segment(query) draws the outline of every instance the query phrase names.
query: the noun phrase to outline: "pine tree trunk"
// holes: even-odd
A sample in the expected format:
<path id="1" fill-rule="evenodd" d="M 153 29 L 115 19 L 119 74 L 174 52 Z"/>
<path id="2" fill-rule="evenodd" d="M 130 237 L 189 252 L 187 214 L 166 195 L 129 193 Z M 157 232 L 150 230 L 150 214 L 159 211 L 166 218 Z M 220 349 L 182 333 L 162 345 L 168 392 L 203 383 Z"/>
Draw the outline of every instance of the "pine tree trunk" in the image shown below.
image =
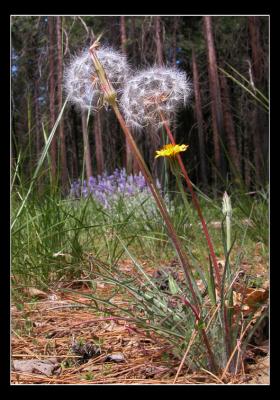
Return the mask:
<path id="1" fill-rule="evenodd" d="M 100 111 L 94 115 L 94 123 L 93 121 L 94 130 L 95 146 L 96 152 L 97 172 L 97 173 L 101 175 L 104 171 L 104 164 L 103 145 L 101 127 L 101 120 Z"/>
<path id="2" fill-rule="evenodd" d="M 39 80 L 37 77 L 34 82 L 34 115 L 35 121 L 36 149 L 36 157 L 37 163 L 39 160 L 41 155 L 42 149 L 42 138 L 40 124 L 40 119 L 39 114 L 40 116 L 39 95 Z M 37 180 L 38 194 L 40 196 L 43 192 L 43 186 L 42 177 L 39 176 Z"/>
<path id="3" fill-rule="evenodd" d="M 63 58 L 62 49 L 62 36 L 61 34 L 62 30 L 61 21 L 61 17 L 57 16 L 56 22 L 57 40 L 57 86 L 58 106 L 59 113 L 62 107 L 63 101 L 62 85 L 63 83 L 63 67 L 62 56 Z M 63 114 L 62 116 L 59 125 L 60 148 L 61 170 L 61 184 L 62 192 L 65 194 L 68 187 L 68 171 L 67 162 L 66 141 L 64 127 Z"/>
<path id="4" fill-rule="evenodd" d="M 256 182 L 255 182 L 258 187 L 261 184 L 262 180 L 262 149 L 260 135 L 260 131 L 259 118 L 258 111 L 256 107 L 253 107 L 255 108 L 251 110 L 251 119 L 250 117 L 251 123 L 251 134 L 254 148 L 253 151 L 254 163 L 254 167 Z"/>
<path id="5" fill-rule="evenodd" d="M 130 17 L 130 30 L 131 38 L 133 39 L 132 52 L 133 56 L 132 58 L 135 65 L 137 64 L 137 51 L 136 47 L 137 39 L 136 34 L 135 17 L 131 16 L 133 17 Z"/>
<path id="6" fill-rule="evenodd" d="M 135 64 L 137 64 L 137 54 L 136 43 L 138 42 L 136 36 L 135 17 L 132 17 L 131 20 L 131 29 L 132 37 L 134 40 L 133 46 L 132 47 L 133 59 Z M 134 174 L 139 174 L 140 170 L 139 165 L 135 157 L 134 158 L 132 153 L 132 169 Z M 139 145 L 137 138 L 135 138 L 137 144 Z M 126 143 L 126 148 L 128 145 L 128 143 Z"/>
<path id="7" fill-rule="evenodd" d="M 18 158 L 18 138 L 16 126 L 15 111 L 14 101 L 13 98 L 13 94 L 11 94 L 11 108 L 12 106 L 11 113 L 11 118 L 12 116 L 11 125 L 11 130 L 12 128 L 11 135 L 11 142 L 12 160 L 12 165 L 15 166 Z"/>
<path id="8" fill-rule="evenodd" d="M 229 90 L 227 82 L 225 75 L 221 74 L 220 78 L 221 80 L 222 101 L 224 117 L 225 130 L 227 135 L 227 140 L 229 155 L 231 162 L 234 166 L 236 178 L 241 175 L 240 157 L 237 146 L 236 137 L 233 119 L 231 111 L 230 99 L 229 94 Z"/>
<path id="9" fill-rule="evenodd" d="M 54 56 L 54 17 L 50 16 L 48 18 L 49 46 L 49 96 L 50 114 L 50 118 L 51 124 L 50 131 L 54 125 L 56 120 L 55 103 L 55 79 Z M 51 158 L 51 168 L 52 184 L 56 183 L 57 167 L 57 139 L 55 134 L 51 143 L 51 152 L 50 150 Z"/>
<path id="10" fill-rule="evenodd" d="M 86 171 L 87 179 L 94 175 L 93 174 L 91 162 L 91 158 L 89 142 L 87 124 L 87 113 L 86 111 L 82 111 L 82 127 L 83 137 L 84 151 L 84 155 L 86 167 Z"/>
<path id="11" fill-rule="evenodd" d="M 225 144 L 224 137 L 224 125 L 222 109 L 220 87 L 218 76 L 216 56 L 213 34 L 212 25 L 212 18 L 209 16 L 203 16 L 204 28 L 204 34 L 207 47 L 208 63 L 209 84 L 210 90 L 213 134 L 214 149 L 215 167 L 220 173 L 223 179 L 227 178 L 226 177 L 226 168 L 224 155 L 221 149 L 221 145 L 220 140 Z M 215 170 L 215 184 L 217 181 L 217 176 Z"/>
<path id="12" fill-rule="evenodd" d="M 40 131 L 39 110 L 39 101 L 38 99 L 39 95 L 38 91 L 39 83 L 37 78 L 34 83 L 34 102 L 35 118 L 35 122 L 36 142 L 36 157 L 37 161 L 38 161 L 41 155 L 42 142 L 41 137 Z"/>
<path id="13" fill-rule="evenodd" d="M 127 40 L 126 35 L 126 25 L 125 16 L 120 16 L 120 25 L 121 43 L 121 48 L 123 53 L 126 54 L 126 44 Z"/>
<path id="14" fill-rule="evenodd" d="M 262 51 L 260 37 L 259 17 L 253 16 L 248 17 L 248 24 L 250 39 L 252 54 L 252 70 L 253 80 L 254 85 L 257 89 L 261 90 L 262 77 Z M 264 144 L 264 140 L 262 140 L 262 131 L 264 131 L 264 122 L 260 111 L 256 105 L 252 111 L 252 126 L 251 130 L 254 147 L 254 157 L 255 171 L 257 184 L 262 184 L 262 168 L 264 163 L 263 152 Z"/>
<path id="15" fill-rule="evenodd" d="M 136 22 L 136 17 L 131 17 L 130 20 L 130 36 L 133 40 L 132 49 L 132 55 L 133 53 L 132 59 L 134 64 L 137 65 L 138 61 L 138 50 L 137 48 L 138 40 L 136 32 L 136 27 L 135 20 Z M 134 158 L 132 154 L 132 169 L 134 174 L 138 174 L 140 171 L 139 165 L 135 157 Z M 140 142 L 139 144 L 136 137 L 135 139 L 138 145 L 140 145 Z M 128 144 L 125 145 L 128 146 Z"/>
<path id="16" fill-rule="evenodd" d="M 156 16 L 155 19 L 155 31 L 156 49 L 156 56 L 157 64 L 161 66 L 163 65 L 163 48 L 162 43 L 161 24 L 161 20 L 160 16 Z"/>
<path id="17" fill-rule="evenodd" d="M 160 160 L 155 160 L 154 155 L 156 150 L 160 145 L 159 135 L 155 132 L 153 127 L 151 127 L 151 143 L 152 145 L 150 149 L 151 165 L 153 165 L 152 169 L 153 169 L 154 173 L 159 179 L 162 186 L 164 185 L 165 175 L 164 163 L 164 159 Z M 163 49 L 163 45 L 161 21 L 161 16 L 154 16 L 154 23 L 156 51 L 155 63 L 159 66 L 163 66 L 164 62 Z M 162 128 L 162 137 L 166 136 L 166 132 Z M 171 127 L 172 131 L 175 137 L 174 127 L 172 124 Z"/>
<path id="18" fill-rule="evenodd" d="M 244 177 L 245 183 L 247 190 L 250 190 L 251 182 L 251 166 L 249 160 L 250 162 L 250 144 L 248 132 L 249 132 L 249 122 L 245 125 L 244 136 L 243 155 L 244 173 Z"/>
<path id="19" fill-rule="evenodd" d="M 200 92 L 199 81 L 199 76 L 197 64 L 194 49 L 192 53 L 193 69 L 193 82 L 195 102 L 195 111 L 198 127 L 199 150 L 200 160 L 200 177 L 202 181 L 204 188 L 206 188 L 207 184 L 206 156 L 205 151 L 204 131 L 203 127 L 204 123 L 203 120 L 202 105 Z"/>
<path id="20" fill-rule="evenodd" d="M 250 39 L 251 44 L 252 56 L 252 60 L 253 62 L 252 67 L 255 86 L 259 89 L 261 89 L 261 84 L 263 76 L 262 65 L 262 54 L 263 54 L 260 37 L 260 22 L 259 17 L 253 16 L 248 16 L 248 23 Z"/>
<path id="21" fill-rule="evenodd" d="M 124 16 L 120 16 L 120 28 L 121 44 L 121 48 L 123 53 L 126 54 L 126 45 L 127 41 L 126 34 L 126 23 L 125 18 Z M 126 164 L 126 169 L 128 174 L 132 173 L 133 167 L 133 156 L 128 142 L 126 137 L 125 147 L 126 145 L 126 156 L 125 160 Z"/>
<path id="22" fill-rule="evenodd" d="M 172 52 L 173 50 L 172 59 L 172 63 L 174 68 L 176 68 L 177 64 L 177 34 L 179 23 L 179 18 L 178 16 L 174 16 L 173 32 L 172 39 Z M 173 133 L 175 140 L 176 138 L 176 121 L 175 119 L 170 122 L 170 128 Z"/>
<path id="23" fill-rule="evenodd" d="M 79 172 L 78 155 L 78 132 L 77 114 L 76 112 L 72 112 L 72 121 L 71 132 L 72 152 L 72 178 L 76 180 L 79 176 Z"/>
<path id="24" fill-rule="evenodd" d="M 177 63 L 177 34 L 179 22 L 179 18 L 178 16 L 174 16 L 173 34 L 172 41 L 173 54 L 172 61 L 173 66 L 176 67 Z"/>

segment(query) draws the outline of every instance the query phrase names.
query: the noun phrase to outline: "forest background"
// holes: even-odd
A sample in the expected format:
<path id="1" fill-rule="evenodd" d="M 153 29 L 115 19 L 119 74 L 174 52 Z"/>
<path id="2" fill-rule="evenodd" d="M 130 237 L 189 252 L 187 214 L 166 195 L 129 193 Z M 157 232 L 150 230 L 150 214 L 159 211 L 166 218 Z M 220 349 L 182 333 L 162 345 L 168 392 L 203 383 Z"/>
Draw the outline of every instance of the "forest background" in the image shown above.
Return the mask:
<path id="1" fill-rule="evenodd" d="M 213 17 L 191 16 L 13 16 L 11 20 L 12 47 L 11 51 L 12 107 L 12 161 L 14 166 L 20 152 L 22 161 L 20 168 L 24 176 L 30 180 L 43 149 L 46 140 L 54 125 L 66 96 L 63 90 L 64 69 L 73 57 L 89 46 L 102 31 L 102 44 L 111 46 L 124 52 L 127 56 L 132 67 L 137 70 L 156 64 L 176 67 L 186 72 L 192 81 L 193 94 L 188 106 L 179 113 L 173 130 L 177 142 L 189 144 L 188 165 L 191 180 L 203 190 L 216 193 L 219 189 L 223 190 L 230 185 L 245 188 L 249 192 L 268 185 L 268 158 L 269 128 L 268 113 L 259 94 L 268 96 L 269 16 L 217 16 Z M 52 178 L 65 196 L 69 192 L 71 182 L 81 177 L 83 169 L 85 178 L 124 167 L 130 172 L 139 173 L 137 163 L 133 161 L 127 144 L 112 112 L 103 110 L 91 117 L 86 125 L 86 113 L 78 111 L 74 106 L 67 105 L 52 143 L 50 153 Z M 163 187 L 170 190 L 173 184 L 172 178 L 168 179 L 163 160 L 154 160 L 155 150 L 160 147 L 161 133 L 150 128 L 149 132 L 137 135 L 137 142 L 155 177 L 159 179 Z M 41 193 L 49 180 L 47 168 L 38 181 Z"/>

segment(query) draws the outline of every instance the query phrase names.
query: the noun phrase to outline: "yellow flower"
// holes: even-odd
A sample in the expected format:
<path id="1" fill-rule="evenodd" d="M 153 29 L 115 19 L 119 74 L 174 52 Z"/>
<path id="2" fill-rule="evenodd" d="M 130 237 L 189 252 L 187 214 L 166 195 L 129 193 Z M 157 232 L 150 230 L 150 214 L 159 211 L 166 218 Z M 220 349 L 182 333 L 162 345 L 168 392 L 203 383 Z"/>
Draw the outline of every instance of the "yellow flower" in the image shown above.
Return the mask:
<path id="1" fill-rule="evenodd" d="M 173 157 L 178 153 L 185 151 L 186 151 L 189 146 L 184 144 L 180 145 L 176 144 L 177 145 L 170 144 L 166 144 L 161 150 L 157 150 L 156 153 L 158 154 L 154 157 L 156 158 L 161 156 L 164 157 Z"/>

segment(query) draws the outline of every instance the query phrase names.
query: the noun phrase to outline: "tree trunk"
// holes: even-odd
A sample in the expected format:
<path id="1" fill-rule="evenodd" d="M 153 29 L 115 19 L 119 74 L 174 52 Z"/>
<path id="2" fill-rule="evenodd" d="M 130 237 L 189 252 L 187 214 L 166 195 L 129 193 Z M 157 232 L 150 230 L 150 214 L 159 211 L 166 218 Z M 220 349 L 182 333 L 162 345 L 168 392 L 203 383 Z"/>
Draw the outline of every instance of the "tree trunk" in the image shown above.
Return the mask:
<path id="1" fill-rule="evenodd" d="M 48 18 L 49 46 L 49 94 L 50 116 L 51 124 L 50 131 L 54 125 L 56 120 L 55 105 L 55 80 L 54 57 L 54 17 L 50 16 Z M 57 159 L 57 139 L 55 134 L 51 143 L 51 152 L 50 150 L 51 158 L 51 168 L 52 184 L 54 184 L 56 180 Z"/>
<path id="2" fill-rule="evenodd" d="M 178 16 L 174 16 L 173 19 L 174 20 L 173 31 L 172 43 L 173 51 L 173 56 L 172 63 L 175 68 L 177 64 L 177 34 L 179 22 L 179 18 Z"/>
<path id="3" fill-rule="evenodd" d="M 150 151 L 151 163 L 154 174 L 159 179 L 162 186 L 164 185 L 166 171 L 164 167 L 164 160 L 155 160 L 154 155 L 156 149 L 160 147 L 160 142 L 159 137 L 156 132 L 153 132 L 153 127 L 151 127 L 151 141 L 152 147 L 151 145 Z M 155 40 L 156 48 L 156 54 L 155 61 L 158 66 L 163 66 L 164 62 L 163 51 L 163 41 L 162 37 L 161 16 L 155 16 L 154 19 Z M 162 128 L 162 133 L 163 141 L 165 141 L 166 132 Z M 170 128 L 171 128 L 175 136 L 174 126 L 172 123 Z"/>
<path id="4" fill-rule="evenodd" d="M 136 45 L 137 41 L 136 30 L 135 21 L 135 17 L 131 16 L 133 17 L 130 17 L 130 27 L 131 37 L 133 41 L 132 48 L 132 52 L 133 56 L 132 59 L 134 64 L 136 65 L 137 63 L 137 52 Z"/>
<path id="5" fill-rule="evenodd" d="M 262 65 L 262 54 L 263 54 L 261 45 L 260 36 L 259 17 L 253 16 L 248 17 L 248 24 L 249 32 L 252 54 L 252 66 L 253 84 L 256 88 L 260 90 L 262 89 L 261 85 L 263 76 Z M 262 169 L 264 162 L 263 152 L 264 144 L 264 140 L 262 140 L 262 131 L 264 131 L 264 122 L 262 117 L 261 112 L 256 105 L 252 111 L 252 135 L 254 147 L 254 157 L 255 171 L 257 184 L 262 182 Z"/>
<path id="6" fill-rule="evenodd" d="M 234 168 L 234 174 L 236 178 L 240 177 L 241 172 L 240 161 L 240 157 L 237 146 L 236 137 L 233 119 L 231 111 L 230 99 L 229 94 L 229 90 L 227 82 L 225 75 L 221 74 L 220 78 L 221 80 L 222 101 L 224 117 L 225 131 L 226 131 L 228 148 L 230 160 Z"/>
<path id="7" fill-rule="evenodd" d="M 11 141 L 12 161 L 12 165 L 15 166 L 18 158 L 18 138 L 16 126 L 15 109 L 14 105 L 13 96 L 11 96 L 11 118 L 12 116 L 11 125 Z"/>
<path id="8" fill-rule="evenodd" d="M 226 168 L 224 154 L 221 150 L 221 145 L 220 141 L 225 144 L 224 137 L 224 124 L 223 117 L 221 100 L 220 87 L 218 76 L 216 56 L 213 34 L 212 27 L 212 18 L 209 16 L 203 16 L 204 28 L 204 34 L 207 47 L 208 63 L 209 84 L 211 99 L 212 122 L 213 132 L 215 167 L 220 173 L 223 179 L 227 178 L 226 177 Z M 217 172 L 215 171 L 215 185 L 217 181 Z"/>
<path id="9" fill-rule="evenodd" d="M 87 121 L 87 113 L 86 111 L 82 111 L 82 129 L 83 135 L 84 153 L 84 157 L 86 165 L 86 171 L 87 179 L 94 175 L 93 174 L 91 162 L 91 158 L 89 142 L 88 136 Z"/>
<path id="10" fill-rule="evenodd" d="M 204 131 L 203 127 L 204 123 L 203 120 L 202 105 L 200 92 L 199 81 L 199 76 L 197 64 L 194 50 L 192 51 L 193 71 L 193 82 L 195 102 L 195 111 L 198 127 L 199 150 L 200 158 L 200 177 L 202 181 L 204 188 L 206 188 L 207 184 L 206 156 L 205 152 Z"/>
<path id="11" fill-rule="evenodd" d="M 260 128 L 260 121 L 258 110 L 255 105 L 254 107 L 251 111 L 251 119 L 250 117 L 251 123 L 251 133 L 254 149 L 253 148 L 254 165 L 254 169 L 256 181 L 256 185 L 258 186 L 261 184 L 262 180 L 262 149 L 260 135 L 261 137 Z"/>
<path id="12" fill-rule="evenodd" d="M 97 173 L 101 175 L 104 171 L 104 164 L 103 145 L 101 127 L 100 112 L 103 112 L 101 111 L 95 114 L 93 123 L 94 129 L 95 146 L 96 152 L 97 172 Z"/>
<path id="13" fill-rule="evenodd" d="M 155 16 L 155 31 L 156 49 L 156 56 L 157 64 L 161 66 L 163 65 L 163 48 L 162 43 L 161 24 L 161 20 L 160 16 Z"/>
<path id="14" fill-rule="evenodd" d="M 72 149 L 72 179 L 78 179 L 79 175 L 78 153 L 78 137 L 81 135 L 78 135 L 78 127 L 77 114 L 75 111 L 71 113 L 72 117 L 71 133 Z"/>
<path id="15" fill-rule="evenodd" d="M 62 30 L 61 21 L 61 17 L 57 16 L 56 22 L 57 38 L 57 86 L 58 106 L 59 113 L 62 107 L 63 99 L 62 87 L 63 81 L 63 67 L 62 56 L 63 58 L 62 49 L 62 36 L 61 34 Z M 59 125 L 60 148 L 61 170 L 61 184 L 62 192 L 65 194 L 68 187 L 68 172 L 67 161 L 66 144 L 66 140 L 65 136 L 64 127 L 63 114 L 62 116 Z"/>
<path id="16" fill-rule="evenodd" d="M 260 35 L 260 22 L 259 17 L 253 16 L 248 16 L 248 25 L 251 45 L 252 55 L 252 69 L 254 80 L 255 85 L 259 90 L 260 88 L 263 76 L 262 62 L 263 52 L 261 44 Z"/>
<path id="17" fill-rule="evenodd" d="M 249 137 L 248 133 L 250 129 L 249 125 L 249 121 L 248 123 L 245 123 L 244 137 L 243 154 L 244 176 L 245 183 L 247 190 L 250 190 L 251 182 L 251 174 L 250 155 L 250 144 Z"/>
<path id="18" fill-rule="evenodd" d="M 131 31 L 131 36 L 133 39 L 132 51 L 133 55 L 133 60 L 136 65 L 137 63 L 137 50 L 136 46 L 137 40 L 136 34 L 135 17 L 131 17 L 131 21 L 130 19 L 131 25 L 130 23 Z M 135 157 L 134 158 L 132 154 L 132 159 L 133 167 L 132 165 L 133 172 L 134 174 L 138 174 L 140 170 L 139 167 L 139 165 Z M 135 139 L 137 143 L 137 138 L 135 138 Z"/>
<path id="19" fill-rule="evenodd" d="M 120 25 L 121 43 L 121 48 L 123 53 L 126 54 L 126 44 L 127 40 L 126 33 L 126 25 L 125 16 L 120 16 Z"/>
<path id="20" fill-rule="evenodd" d="M 39 110 L 39 101 L 38 99 L 39 95 L 38 90 L 39 84 L 38 79 L 35 79 L 34 84 L 34 101 L 35 119 L 35 123 L 36 143 L 36 156 L 37 162 L 39 159 L 41 154 L 42 144 L 42 139 L 40 134 L 41 128 L 40 130 Z"/>
<path id="21" fill-rule="evenodd" d="M 121 46 L 122 50 L 126 55 L 126 44 L 127 40 L 126 35 L 126 31 L 125 18 L 126 17 L 122 16 L 120 18 L 120 26 Z M 126 169 L 128 174 L 132 173 L 133 167 L 133 156 L 128 142 L 126 137 L 125 147 L 126 145 L 126 156 L 125 160 L 126 164 Z"/>

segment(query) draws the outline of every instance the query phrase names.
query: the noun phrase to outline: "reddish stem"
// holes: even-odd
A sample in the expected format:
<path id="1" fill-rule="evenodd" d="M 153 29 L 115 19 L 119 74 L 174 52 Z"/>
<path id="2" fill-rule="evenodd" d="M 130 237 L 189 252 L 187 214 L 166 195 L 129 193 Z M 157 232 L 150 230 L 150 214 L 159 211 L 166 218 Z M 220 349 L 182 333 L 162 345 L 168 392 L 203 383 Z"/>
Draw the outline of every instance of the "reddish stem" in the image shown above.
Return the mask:
<path id="1" fill-rule="evenodd" d="M 208 354 L 210 354 L 209 360 L 210 362 L 212 371 L 218 371 L 215 361 L 212 351 L 206 332 L 204 328 L 201 328 L 201 334 L 203 338 L 204 342 L 208 352 Z M 174 297 L 179 297 L 180 299 L 183 303 L 191 308 L 193 312 L 198 323 L 202 321 L 200 316 L 199 314 L 193 305 L 183 296 L 176 296 Z"/>
<path id="2" fill-rule="evenodd" d="M 199 204 L 197 197 L 193 189 L 192 184 L 190 180 L 180 154 L 177 154 L 176 156 L 187 184 L 189 189 L 191 193 L 193 203 L 198 213 L 203 229 L 209 249 L 210 253 L 213 263 L 217 282 L 219 291 L 221 294 L 221 280 L 219 272 L 218 264 L 211 239 L 209 234 L 208 229 Z M 177 144 L 174 139 L 173 135 L 168 125 L 161 112 L 159 111 L 165 128 L 170 139 L 173 145 Z"/>
<path id="3" fill-rule="evenodd" d="M 180 154 L 177 154 L 176 156 L 192 196 L 193 203 L 198 213 L 201 222 L 208 246 L 213 263 L 220 296 L 222 292 L 221 285 L 221 280 L 217 260 L 212 243 L 205 220 L 203 216 L 197 197 L 193 189 L 192 184 L 190 180 L 182 160 Z M 231 352 L 230 334 L 230 330 L 227 315 L 227 310 L 224 304 L 224 312 L 225 334 L 225 338 L 227 349 L 228 356 Z M 169 127 L 160 110 L 159 112 L 168 135 L 173 145 L 177 144 L 174 139 L 173 135 Z M 202 332 L 203 335 L 206 332 Z"/>

